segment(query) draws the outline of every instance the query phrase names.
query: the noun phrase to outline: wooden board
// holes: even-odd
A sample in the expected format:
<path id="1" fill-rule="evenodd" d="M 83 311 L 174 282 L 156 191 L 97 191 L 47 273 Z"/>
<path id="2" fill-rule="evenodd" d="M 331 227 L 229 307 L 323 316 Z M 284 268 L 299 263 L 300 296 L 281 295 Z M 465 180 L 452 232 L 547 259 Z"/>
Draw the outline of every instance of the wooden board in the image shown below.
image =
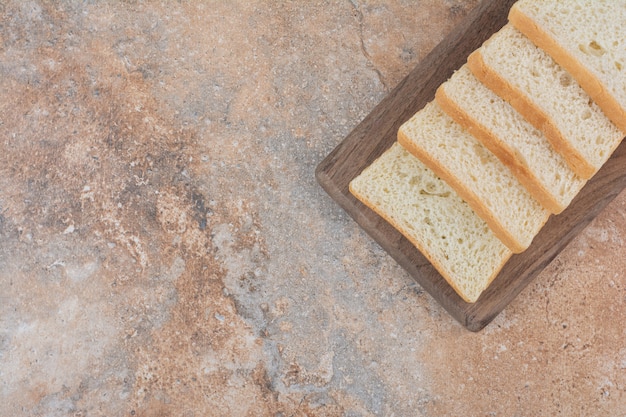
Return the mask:
<path id="1" fill-rule="evenodd" d="M 437 87 L 466 62 L 467 56 L 506 23 L 508 11 L 515 0 L 485 0 L 398 85 L 316 168 L 317 180 L 330 196 L 353 217 L 362 228 L 374 239 L 428 292 L 458 321 L 472 332 L 483 328 L 507 306 L 523 288 L 531 282 L 556 256 L 626 185 L 626 144 L 621 145 L 606 164 L 588 183 L 565 211 L 557 216 L 552 216 L 527 250 L 521 254 L 512 257 L 489 287 L 474 304 L 468 304 L 463 301 L 413 245 L 391 226 L 353 197 L 348 190 L 348 183 L 396 141 L 398 127 L 433 98 Z"/>

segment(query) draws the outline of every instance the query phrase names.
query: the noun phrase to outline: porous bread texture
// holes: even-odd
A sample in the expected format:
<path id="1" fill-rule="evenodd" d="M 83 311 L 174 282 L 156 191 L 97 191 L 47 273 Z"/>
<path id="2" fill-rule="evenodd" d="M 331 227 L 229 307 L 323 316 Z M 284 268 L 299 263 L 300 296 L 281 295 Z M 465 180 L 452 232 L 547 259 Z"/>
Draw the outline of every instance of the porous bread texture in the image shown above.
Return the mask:
<path id="1" fill-rule="evenodd" d="M 534 0 L 520 0 L 510 9 L 509 20 L 515 26 L 537 45 L 548 53 L 571 74 L 622 132 L 626 131 L 626 0 L 564 0 L 556 1 Z"/>
<path id="2" fill-rule="evenodd" d="M 489 228 L 454 191 L 428 168 L 396 142 L 392 146 L 350 183 L 350 190 L 353 195 L 392 225 L 419 249 L 450 285 L 466 302 L 473 303 L 496 276 L 511 255 L 511 251 L 496 238 Z"/>
<path id="3" fill-rule="evenodd" d="M 445 114 L 436 101 L 432 101 L 401 126 L 398 133 L 398 141 L 406 148 L 452 187 L 489 226 L 500 240 L 516 254 L 525 250 L 548 219 L 550 213 L 535 200 L 502 162 L 467 131 Z"/>
<path id="4" fill-rule="evenodd" d="M 559 65 L 544 51 L 538 48 L 525 36 L 509 23 L 490 38 L 478 49 L 471 54 L 468 60 L 468 67 L 480 81 L 501 97 L 507 101 L 535 127 L 543 131 L 555 150 L 561 154 L 574 172 L 584 179 L 590 178 L 604 164 L 621 141 L 624 135 L 605 115 L 589 96 L 564 68 Z"/>
<path id="5" fill-rule="evenodd" d="M 537 200 L 547 209 L 555 214 L 562 212 L 587 182 L 575 174 L 567 164 L 562 156 L 556 152 L 542 132 L 533 127 L 509 104 L 486 87 L 472 73 L 465 64 L 447 81 L 440 86 L 436 94 L 436 100 L 445 112 L 466 129 L 503 162 Z"/>

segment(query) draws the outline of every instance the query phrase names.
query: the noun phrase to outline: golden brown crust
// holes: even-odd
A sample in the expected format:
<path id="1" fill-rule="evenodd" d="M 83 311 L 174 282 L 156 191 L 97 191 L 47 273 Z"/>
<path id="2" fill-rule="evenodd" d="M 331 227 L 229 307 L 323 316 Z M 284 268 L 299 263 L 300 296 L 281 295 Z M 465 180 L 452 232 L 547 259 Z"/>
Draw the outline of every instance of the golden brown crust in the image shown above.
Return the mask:
<path id="1" fill-rule="evenodd" d="M 477 139 L 503 163 L 513 174 L 534 198 L 545 208 L 554 214 L 558 214 L 563 211 L 565 207 L 559 203 L 537 179 L 531 172 L 516 156 L 516 151 L 502 141 L 491 131 L 470 116 L 452 100 L 447 96 L 443 87 L 439 87 L 436 93 L 435 98 L 440 106 L 451 118 L 465 129 Z"/>
<path id="2" fill-rule="evenodd" d="M 408 151 L 416 157 L 425 165 L 454 189 L 461 198 L 466 201 L 478 216 L 485 221 L 494 234 L 514 253 L 520 253 L 524 251 L 528 245 L 521 243 L 500 224 L 475 194 L 462 185 L 457 177 L 451 173 L 447 167 L 443 166 L 435 161 L 425 152 L 412 141 L 400 130 L 398 133 L 398 142 Z"/>
<path id="3" fill-rule="evenodd" d="M 504 79 L 486 64 L 479 48 L 468 57 L 468 67 L 477 79 L 499 96 L 506 101 L 526 119 L 532 125 L 543 132 L 555 151 L 562 155 L 572 170 L 581 178 L 588 179 L 597 171 L 596 167 L 587 162 L 583 156 L 567 141 L 551 119 L 540 109 L 522 92 Z"/>
<path id="4" fill-rule="evenodd" d="M 601 109 L 605 114 L 620 130 L 626 134 L 626 111 L 609 91 L 609 89 L 586 67 L 563 47 L 551 36 L 545 30 L 540 27 L 515 4 L 511 9 L 509 13 L 509 21 L 521 32 L 526 36 L 538 47 L 545 51 L 562 67 L 569 72 L 572 76 Z"/>

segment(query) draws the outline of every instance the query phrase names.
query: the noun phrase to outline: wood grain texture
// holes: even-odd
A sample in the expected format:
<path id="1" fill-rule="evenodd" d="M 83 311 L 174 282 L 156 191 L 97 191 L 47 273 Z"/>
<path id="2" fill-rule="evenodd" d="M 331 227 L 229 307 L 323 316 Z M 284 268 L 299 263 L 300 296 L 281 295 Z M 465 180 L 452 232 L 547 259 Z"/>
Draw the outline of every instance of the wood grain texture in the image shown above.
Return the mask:
<path id="1" fill-rule="evenodd" d="M 390 225 L 351 195 L 348 189 L 349 182 L 396 141 L 398 127 L 434 98 L 437 87 L 466 62 L 467 56 L 506 23 L 508 12 L 514 0 L 485 0 L 416 67 L 316 168 L 317 180 L 327 193 L 427 291 L 457 320 L 470 331 L 479 331 L 498 315 L 557 255 L 609 202 L 626 187 L 626 145 L 621 144 L 608 162 L 588 183 L 565 211 L 557 216 L 552 216 L 537 236 L 528 250 L 511 258 L 491 285 L 473 305 L 463 301 L 416 248 Z"/>

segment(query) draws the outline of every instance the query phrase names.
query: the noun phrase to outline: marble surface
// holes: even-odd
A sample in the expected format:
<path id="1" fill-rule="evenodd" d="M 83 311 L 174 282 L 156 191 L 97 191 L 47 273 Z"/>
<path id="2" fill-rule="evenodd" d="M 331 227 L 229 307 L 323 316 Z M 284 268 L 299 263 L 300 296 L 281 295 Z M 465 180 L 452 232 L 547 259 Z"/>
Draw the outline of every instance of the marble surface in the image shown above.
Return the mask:
<path id="1" fill-rule="evenodd" d="M 619 196 L 489 327 L 474 335 L 461 327 L 391 259 L 323 192 L 314 179 L 314 168 L 405 75 L 474 7 L 478 0 L 220 1 L 62 1 L 8 0 L 0 5 L 0 416 L 453 416 L 624 415 L 626 411 L 626 193 Z"/>

